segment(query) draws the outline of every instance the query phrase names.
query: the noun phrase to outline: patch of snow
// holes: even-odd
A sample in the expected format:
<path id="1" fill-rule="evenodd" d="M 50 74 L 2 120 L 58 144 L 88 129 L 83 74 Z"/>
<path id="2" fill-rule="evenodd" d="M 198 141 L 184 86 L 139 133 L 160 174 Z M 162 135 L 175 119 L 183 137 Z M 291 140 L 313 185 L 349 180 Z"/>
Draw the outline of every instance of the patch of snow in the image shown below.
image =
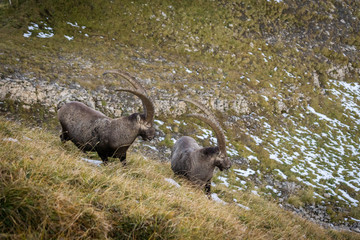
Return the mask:
<path id="1" fill-rule="evenodd" d="M 249 168 L 246 170 L 238 169 L 234 169 L 235 172 L 239 175 L 244 177 L 248 177 L 249 176 L 255 174 L 255 171 Z"/>
<path id="2" fill-rule="evenodd" d="M 253 153 L 255 152 L 247 146 L 245 146 L 245 149 Z"/>
<path id="3" fill-rule="evenodd" d="M 18 143 L 20 142 L 16 139 L 10 137 L 8 138 L 3 138 L 3 141 L 11 142 Z"/>
<path id="4" fill-rule="evenodd" d="M 258 162 L 260 162 L 256 156 L 251 155 L 247 157 L 249 160 L 254 160 Z"/>
<path id="5" fill-rule="evenodd" d="M 358 222 L 360 222 L 360 220 L 358 219 L 356 219 L 352 217 L 349 218 L 352 220 Z"/>
<path id="6" fill-rule="evenodd" d="M 255 141 L 256 145 L 260 145 L 263 141 L 262 139 L 257 136 L 253 135 L 250 135 L 251 139 L 252 137 L 254 141 Z"/>
<path id="7" fill-rule="evenodd" d="M 351 197 L 348 193 L 341 189 L 338 189 L 342 194 L 343 197 L 350 201 L 350 204 L 356 207 L 358 206 L 359 201 Z"/>
<path id="8" fill-rule="evenodd" d="M 143 144 L 143 146 L 145 146 L 155 151 L 157 151 L 159 150 L 155 147 L 147 144 Z"/>
<path id="9" fill-rule="evenodd" d="M 329 80 L 330 89 L 326 90 L 333 94 L 329 94 L 329 99 L 334 98 L 341 102 L 344 111 L 340 121 L 335 117 L 333 119 L 324 114 L 316 112 L 311 106 L 301 107 L 303 112 L 296 116 L 289 114 L 283 115 L 293 127 L 293 131 L 290 132 L 286 127 L 276 126 L 272 126 L 267 122 L 265 117 L 259 116 L 258 120 L 262 125 L 264 131 L 259 135 L 255 136 L 247 133 L 255 141 L 257 145 L 261 144 L 268 153 L 270 158 L 289 167 L 299 181 L 315 189 L 323 189 L 328 194 L 337 198 L 350 206 L 355 206 L 359 204 L 358 201 L 349 195 L 342 186 L 344 184 L 356 192 L 360 192 L 360 165 L 357 160 L 360 156 L 359 145 L 360 139 L 354 137 L 360 124 L 360 84 L 355 82 L 351 83 L 333 80 Z M 319 128 L 323 123 L 329 129 L 325 132 L 320 132 L 316 133 L 301 124 L 304 120 L 313 122 L 313 126 Z M 277 174 L 285 179 L 289 178 L 277 168 L 273 174 Z M 319 194 L 314 193 L 314 198 L 325 198 Z M 277 99 L 282 99 L 285 97 L 278 93 Z M 246 150 L 254 153 L 251 149 L 245 146 Z M 310 114 L 315 114 L 315 121 Z M 335 193 L 335 189 L 343 189 Z M 350 122 L 348 125 L 342 122 Z"/>
<path id="10" fill-rule="evenodd" d="M 211 195 L 211 199 L 216 202 L 221 204 L 226 205 L 227 203 L 221 199 L 220 199 L 216 193 L 212 193 Z"/>
<path id="11" fill-rule="evenodd" d="M 79 28 L 79 26 L 77 22 L 73 23 L 69 22 L 66 22 L 67 24 L 73 27 Z"/>
<path id="12" fill-rule="evenodd" d="M 32 32 L 28 31 L 22 35 L 25 37 L 28 38 L 32 35 Z"/>
<path id="13" fill-rule="evenodd" d="M 37 37 L 42 38 L 50 38 L 54 36 L 54 33 L 50 32 L 51 33 L 47 33 L 39 32 L 37 36 Z"/>
<path id="14" fill-rule="evenodd" d="M 317 198 L 326 199 L 324 197 L 319 194 L 315 192 L 313 192 L 314 196 L 319 197 Z"/>
<path id="15" fill-rule="evenodd" d="M 286 181 L 287 177 L 281 170 L 277 169 L 274 170 L 277 171 L 280 176 L 284 179 L 285 179 Z"/>
<path id="16" fill-rule="evenodd" d="M 64 35 L 64 37 L 70 41 L 74 39 L 74 38 L 75 37 L 71 36 Z"/>
<path id="17" fill-rule="evenodd" d="M 246 206 L 239 203 L 236 203 L 236 205 L 248 211 L 251 210 L 250 208 Z"/>
<path id="18" fill-rule="evenodd" d="M 174 180 L 170 178 L 165 178 L 165 182 L 166 181 L 171 184 L 178 188 L 180 188 L 180 185 Z"/>
<path id="19" fill-rule="evenodd" d="M 92 164 L 97 165 L 95 166 L 100 166 L 103 162 L 100 160 L 94 160 L 86 158 L 84 158 L 82 157 L 81 159 Z"/>
<path id="20" fill-rule="evenodd" d="M 316 115 L 321 119 L 327 121 L 336 125 L 337 125 L 348 128 L 349 130 L 350 128 L 350 127 L 342 123 L 338 120 L 334 119 L 336 120 L 330 118 L 323 114 L 316 112 L 314 108 L 313 108 L 309 105 L 308 104 L 307 108 L 310 112 Z"/>
<path id="21" fill-rule="evenodd" d="M 257 196 L 260 196 L 256 190 L 251 190 L 252 193 Z"/>
<path id="22" fill-rule="evenodd" d="M 269 155 L 269 158 L 274 160 L 280 163 L 283 163 L 283 161 L 279 158 L 277 153 L 273 153 Z"/>
<path id="23" fill-rule="evenodd" d="M 54 36 L 54 33 L 52 28 L 45 23 L 45 22 L 42 21 L 40 22 L 43 27 L 43 31 L 39 32 L 38 32 L 36 37 L 41 38 L 50 38 Z M 27 38 L 28 38 L 32 35 L 32 31 L 39 31 L 40 29 L 39 25 L 35 23 L 31 22 L 29 26 L 28 27 L 28 31 L 22 35 Z"/>
<path id="24" fill-rule="evenodd" d="M 221 183 L 227 187 L 231 186 L 230 185 L 227 181 L 228 179 L 226 177 L 220 176 L 219 175 L 218 179 L 223 182 Z"/>
<path id="25" fill-rule="evenodd" d="M 243 180 L 239 180 L 241 181 L 237 181 L 243 185 L 246 185 L 247 182 Z"/>
<path id="26" fill-rule="evenodd" d="M 271 190 L 275 193 L 279 193 L 277 192 L 279 191 L 272 186 L 270 185 L 268 185 L 264 188 Z"/>
<path id="27" fill-rule="evenodd" d="M 232 157 L 240 155 L 239 154 L 239 153 L 236 149 L 230 148 L 228 146 L 227 150 L 227 154 Z"/>
<path id="28" fill-rule="evenodd" d="M 159 120 L 158 121 L 157 119 L 153 121 L 159 125 L 163 125 L 165 123 L 163 121 Z"/>
<path id="29" fill-rule="evenodd" d="M 30 23 L 33 25 L 28 26 L 28 29 L 32 31 L 35 30 L 39 29 L 39 28 L 38 24 L 34 23 Z"/>
<path id="30" fill-rule="evenodd" d="M 252 210 L 250 208 L 246 206 L 239 203 L 238 203 L 237 199 L 234 198 L 233 200 L 236 204 L 238 206 L 246 210 Z"/>
<path id="31" fill-rule="evenodd" d="M 192 73 L 192 71 L 185 67 L 185 71 L 188 73 Z"/>
<path id="32" fill-rule="evenodd" d="M 292 78 L 296 78 L 293 74 L 289 72 L 285 69 L 282 70 L 288 75 L 288 77 Z"/>

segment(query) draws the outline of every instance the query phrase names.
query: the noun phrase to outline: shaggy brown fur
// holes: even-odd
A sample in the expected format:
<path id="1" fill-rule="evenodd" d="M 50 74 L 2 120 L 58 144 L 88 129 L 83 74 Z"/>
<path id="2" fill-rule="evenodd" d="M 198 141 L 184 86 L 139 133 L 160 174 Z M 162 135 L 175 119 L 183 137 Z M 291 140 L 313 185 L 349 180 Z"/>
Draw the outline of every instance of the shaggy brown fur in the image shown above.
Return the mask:
<path id="1" fill-rule="evenodd" d="M 113 119 L 112 119 L 80 102 L 70 102 L 61 107 L 58 112 L 58 116 L 62 129 L 61 140 L 64 141 L 70 140 L 79 148 L 84 151 L 96 151 L 100 157 L 106 163 L 109 157 L 119 158 L 125 165 L 126 152 L 130 145 L 133 143 L 137 136 L 141 136 L 145 140 L 151 140 L 155 135 L 155 130 L 150 123 L 145 122 L 145 117 L 137 112 L 129 116 Z"/>

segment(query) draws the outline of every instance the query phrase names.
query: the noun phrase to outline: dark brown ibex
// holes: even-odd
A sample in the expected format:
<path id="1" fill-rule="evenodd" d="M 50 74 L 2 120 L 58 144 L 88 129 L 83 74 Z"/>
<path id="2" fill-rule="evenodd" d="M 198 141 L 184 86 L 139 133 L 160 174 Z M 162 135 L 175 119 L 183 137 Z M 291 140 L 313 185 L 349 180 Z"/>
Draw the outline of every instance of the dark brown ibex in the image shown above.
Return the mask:
<path id="1" fill-rule="evenodd" d="M 80 102 L 71 102 L 64 105 L 58 110 L 58 116 L 62 129 L 61 139 L 63 142 L 70 140 L 80 149 L 84 151 L 96 151 L 104 163 L 108 162 L 108 157 L 112 157 L 119 158 L 124 165 L 126 164 L 126 151 L 139 135 L 145 140 L 152 140 L 155 135 L 155 130 L 153 126 L 154 114 L 154 106 L 151 100 L 146 94 L 145 89 L 132 77 L 126 73 L 118 70 L 113 70 L 104 72 L 104 75 L 110 73 L 119 75 L 126 79 L 135 89 L 118 89 L 115 91 L 125 91 L 133 94 L 139 97 L 142 102 L 144 110 L 144 114 L 136 113 L 129 116 L 124 116 L 116 119 L 112 119 Z"/>
<path id="2" fill-rule="evenodd" d="M 184 136 L 177 140 L 172 149 L 171 156 L 171 167 L 175 174 L 184 176 L 194 183 L 205 187 L 205 192 L 210 195 L 211 181 L 215 167 L 217 167 L 222 171 L 230 168 L 232 164 L 227 156 L 226 149 L 225 136 L 222 129 L 216 120 L 214 115 L 204 106 L 200 103 L 194 100 L 188 99 L 183 99 L 182 101 L 188 102 L 193 104 L 203 111 L 207 115 L 197 114 L 189 114 L 186 116 L 198 118 L 208 124 L 214 131 L 219 145 L 215 147 L 200 147 L 194 139 L 188 136 Z"/>

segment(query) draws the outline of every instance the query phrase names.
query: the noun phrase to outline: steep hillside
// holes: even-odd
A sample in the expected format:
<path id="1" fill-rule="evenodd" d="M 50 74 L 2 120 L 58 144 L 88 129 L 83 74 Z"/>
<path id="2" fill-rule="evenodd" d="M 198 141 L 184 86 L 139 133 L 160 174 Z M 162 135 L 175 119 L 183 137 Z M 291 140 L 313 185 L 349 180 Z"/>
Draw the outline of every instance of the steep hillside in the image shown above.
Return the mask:
<path id="1" fill-rule="evenodd" d="M 106 69 L 123 69 L 136 77 L 149 92 L 155 102 L 157 113 L 155 124 L 158 130 L 158 137 L 152 143 L 137 143 L 133 150 L 138 154 L 160 160 L 168 160 L 170 148 L 178 137 L 185 134 L 195 137 L 204 145 L 216 144 L 213 134 L 202 124 L 179 116 L 184 112 L 192 111 L 179 103 L 178 98 L 185 96 L 197 99 L 213 109 L 225 129 L 228 142 L 228 152 L 235 164 L 231 171 L 217 174 L 214 187 L 231 192 L 258 195 L 328 227 L 340 227 L 360 232 L 360 176 L 359 153 L 360 87 L 359 83 L 360 65 L 360 5 L 358 1 L 297 1 L 293 0 L 229 1 L 79 1 L 26 0 L 0 3 L 0 94 L 1 98 L 0 107 L 4 115 L 25 120 L 29 124 L 40 125 L 54 131 L 58 129 L 55 116 L 58 101 L 81 100 L 113 117 L 136 111 L 142 106 L 131 97 L 114 93 L 114 88 L 125 85 L 120 79 L 101 76 Z"/>
<path id="2" fill-rule="evenodd" d="M 295 239 L 305 238 L 310 239 L 356 239 L 358 234 L 324 229 L 289 212 L 281 209 L 275 204 L 248 193 L 234 192 L 218 187 L 218 194 L 223 200 L 213 197 L 216 201 L 209 200 L 203 192 L 188 184 L 188 182 L 174 177 L 168 163 L 161 163 L 153 159 L 147 159 L 137 154 L 131 154 L 127 166 L 123 167 L 118 162 L 103 166 L 98 166 L 83 160 L 84 156 L 70 144 L 62 145 L 57 136 L 40 129 L 30 129 L 19 124 L 15 124 L 0 118 L 0 205 L 0 239 L 182 239 L 276 239 L 280 238 Z"/>

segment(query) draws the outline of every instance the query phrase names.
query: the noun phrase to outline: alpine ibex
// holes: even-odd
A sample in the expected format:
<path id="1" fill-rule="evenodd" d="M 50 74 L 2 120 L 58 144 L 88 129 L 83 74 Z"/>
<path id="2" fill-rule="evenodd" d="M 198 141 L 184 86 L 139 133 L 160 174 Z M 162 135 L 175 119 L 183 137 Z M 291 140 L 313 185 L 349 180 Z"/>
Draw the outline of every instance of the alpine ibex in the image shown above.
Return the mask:
<path id="1" fill-rule="evenodd" d="M 188 136 L 184 136 L 177 140 L 172 149 L 171 156 L 171 167 L 175 174 L 184 176 L 194 183 L 205 187 L 205 192 L 210 195 L 211 181 L 215 167 L 217 167 L 222 171 L 230 168 L 232 164 L 227 156 L 226 149 L 225 136 L 222 129 L 216 120 L 214 115 L 204 106 L 200 103 L 194 100 L 188 99 L 181 100 L 187 102 L 194 104 L 207 115 L 197 114 L 189 114 L 186 116 L 198 118 L 208 124 L 214 131 L 219 145 L 215 147 L 200 147 L 194 139 Z"/>
<path id="2" fill-rule="evenodd" d="M 84 151 L 96 151 L 104 163 L 108 162 L 108 157 L 112 157 L 119 158 L 124 165 L 126 164 L 126 151 L 139 135 L 145 140 L 152 140 L 155 135 L 155 130 L 153 126 L 154 114 L 154 106 L 151 100 L 146 94 L 145 89 L 132 77 L 126 73 L 116 70 L 112 70 L 104 72 L 104 75 L 111 73 L 120 75 L 130 83 L 136 89 L 118 89 L 115 91 L 123 91 L 131 93 L 137 96 L 141 99 L 145 113 L 134 113 L 129 116 L 124 116 L 116 119 L 112 119 L 80 102 L 71 102 L 64 105 L 58 110 L 58 118 L 62 128 L 62 132 L 60 137 L 63 142 L 70 140 L 80 149 Z"/>

